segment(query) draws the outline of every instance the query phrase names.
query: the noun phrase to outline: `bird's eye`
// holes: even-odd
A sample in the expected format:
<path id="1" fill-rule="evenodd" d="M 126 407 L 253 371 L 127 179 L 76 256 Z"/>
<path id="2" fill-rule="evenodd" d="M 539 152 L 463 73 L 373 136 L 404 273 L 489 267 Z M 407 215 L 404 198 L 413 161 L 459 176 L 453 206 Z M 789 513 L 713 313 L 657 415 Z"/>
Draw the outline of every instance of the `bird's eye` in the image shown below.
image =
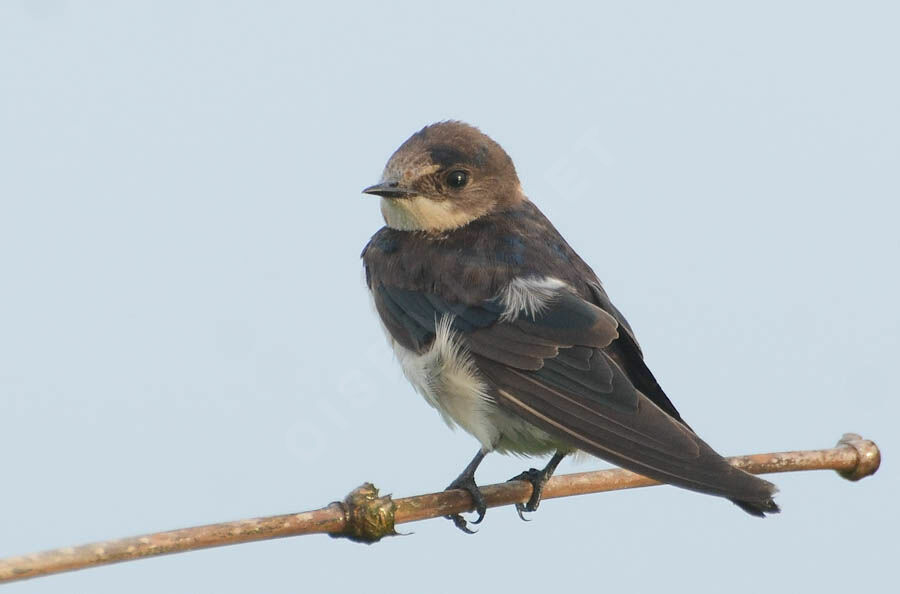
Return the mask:
<path id="1" fill-rule="evenodd" d="M 448 174 L 447 179 L 447 183 L 450 187 L 455 188 L 461 188 L 467 184 L 468 180 L 468 175 L 465 171 L 457 170 Z"/>

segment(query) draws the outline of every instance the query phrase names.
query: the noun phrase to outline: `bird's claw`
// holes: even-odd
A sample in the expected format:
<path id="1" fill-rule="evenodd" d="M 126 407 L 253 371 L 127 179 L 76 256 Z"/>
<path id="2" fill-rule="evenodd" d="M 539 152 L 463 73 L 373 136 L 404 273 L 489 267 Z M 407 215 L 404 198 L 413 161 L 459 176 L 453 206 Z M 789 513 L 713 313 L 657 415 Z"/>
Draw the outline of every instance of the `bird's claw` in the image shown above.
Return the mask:
<path id="1" fill-rule="evenodd" d="M 475 534 L 478 532 L 470 529 L 467 525 L 467 521 L 459 514 L 453 514 L 445 516 L 445 517 L 453 522 L 455 526 L 467 534 Z"/>
<path id="2" fill-rule="evenodd" d="M 524 521 L 531 521 L 524 516 L 524 512 L 533 512 L 537 510 L 539 506 L 544 486 L 549 479 L 548 473 L 543 470 L 539 470 L 532 468 L 508 480 L 507 482 L 516 481 L 520 481 L 529 482 L 532 486 L 532 493 L 529 499 L 526 503 L 516 503 L 515 508 L 520 518 Z"/>
<path id="3" fill-rule="evenodd" d="M 445 490 L 452 490 L 457 489 L 466 491 L 470 494 L 474 503 L 474 509 L 478 515 L 477 519 L 471 521 L 472 525 L 481 523 L 485 516 L 487 507 L 484 498 L 473 477 L 459 477 L 450 484 Z M 476 532 L 468 528 L 468 521 L 459 514 L 452 514 L 444 517 L 451 520 L 457 528 L 468 534 L 475 534 Z"/>

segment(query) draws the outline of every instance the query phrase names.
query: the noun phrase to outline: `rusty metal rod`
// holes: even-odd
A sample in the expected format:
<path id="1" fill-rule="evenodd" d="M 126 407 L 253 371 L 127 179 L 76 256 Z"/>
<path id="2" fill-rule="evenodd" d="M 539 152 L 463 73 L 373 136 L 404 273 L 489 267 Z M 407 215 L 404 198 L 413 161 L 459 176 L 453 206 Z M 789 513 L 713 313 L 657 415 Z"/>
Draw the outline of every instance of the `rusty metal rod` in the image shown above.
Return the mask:
<path id="1" fill-rule="evenodd" d="M 307 534 L 324 533 L 370 543 L 395 533 L 393 525 L 470 511 L 473 503 L 468 492 L 454 490 L 392 500 L 390 496 L 380 497 L 372 485 L 366 484 L 353 492 L 343 501 L 312 511 L 200 526 L 47 551 L 0 559 L 0 583 L 9 582 L 102 565 L 161 555 L 262 540 Z M 880 464 L 880 453 L 875 443 L 854 434 L 845 434 L 836 447 L 831 449 L 758 454 L 728 458 L 734 466 L 755 474 L 832 469 L 848 480 L 858 480 L 875 472 Z M 655 485 L 660 483 L 625 470 L 611 469 L 552 477 L 544 488 L 543 499 L 554 498 Z M 527 501 L 531 494 L 531 486 L 528 482 L 515 481 L 481 487 L 488 508 Z"/>

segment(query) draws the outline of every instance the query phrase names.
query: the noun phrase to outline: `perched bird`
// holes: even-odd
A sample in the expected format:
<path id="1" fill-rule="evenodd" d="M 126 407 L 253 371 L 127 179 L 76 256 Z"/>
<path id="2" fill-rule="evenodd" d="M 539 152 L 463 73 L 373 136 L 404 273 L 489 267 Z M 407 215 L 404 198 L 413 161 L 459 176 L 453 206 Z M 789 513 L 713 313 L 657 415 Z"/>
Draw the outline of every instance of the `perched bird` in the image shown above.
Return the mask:
<path id="1" fill-rule="evenodd" d="M 485 455 L 493 450 L 529 456 L 554 454 L 544 470 L 531 469 L 510 480 L 527 480 L 534 486 L 529 502 L 517 506 L 518 513 L 537 510 L 544 485 L 565 455 L 581 450 L 643 475 L 684 488 L 727 498 L 756 517 L 776 512 L 775 485 L 733 467 L 687 426 L 648 368 L 630 325 L 612 303 L 593 270 L 579 257 L 536 206 L 524 195 L 512 160 L 499 145 L 476 128 L 457 121 L 432 124 L 412 135 L 389 159 L 380 182 L 362 191 L 379 197 L 385 225 L 371 239 L 362 252 L 368 288 L 392 346 L 407 378 L 450 425 L 459 425 L 482 444 L 477 455 L 448 489 L 464 489 L 471 493 L 480 523 L 486 508 L 473 474 Z M 470 531 L 459 515 L 450 517 L 462 530 Z"/>

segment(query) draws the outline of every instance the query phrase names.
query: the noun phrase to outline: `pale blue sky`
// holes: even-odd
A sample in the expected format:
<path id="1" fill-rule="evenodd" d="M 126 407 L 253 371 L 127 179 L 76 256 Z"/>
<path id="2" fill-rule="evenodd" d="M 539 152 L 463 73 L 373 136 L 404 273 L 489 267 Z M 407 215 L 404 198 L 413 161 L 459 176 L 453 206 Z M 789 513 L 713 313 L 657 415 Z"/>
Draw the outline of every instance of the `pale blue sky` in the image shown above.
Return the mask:
<path id="1" fill-rule="evenodd" d="M 453 117 L 478 125 L 512 154 L 527 192 L 596 271 L 637 332 L 650 366 L 689 423 L 723 454 L 830 446 L 847 430 L 878 440 L 886 456 L 878 476 L 853 485 L 830 472 L 779 476 L 781 516 L 756 521 L 724 501 L 667 487 L 546 502 L 531 523 L 520 522 L 512 509 L 491 510 L 476 537 L 466 537 L 443 520 L 409 525 L 415 534 L 368 547 L 316 536 L 253 544 L 130 563 L 16 584 L 8 592 L 255 592 L 337 591 L 458 592 L 484 589 L 642 592 L 887 591 L 896 555 L 898 418 L 900 154 L 899 11 L 895 3 L 778 2 L 732 3 L 393 3 L 386 5 L 277 2 L 130 2 L 7 0 L 0 10 L 0 556 L 176 527 L 320 507 L 366 480 L 400 496 L 441 489 L 460 471 L 478 446 L 470 436 L 449 431 L 401 376 L 367 301 L 357 254 L 382 223 L 375 200 L 361 196 L 397 145 L 426 123 Z M 477 475 L 483 483 L 505 480 L 531 463 L 492 455 Z M 602 465 L 563 463 L 562 472 Z"/>

